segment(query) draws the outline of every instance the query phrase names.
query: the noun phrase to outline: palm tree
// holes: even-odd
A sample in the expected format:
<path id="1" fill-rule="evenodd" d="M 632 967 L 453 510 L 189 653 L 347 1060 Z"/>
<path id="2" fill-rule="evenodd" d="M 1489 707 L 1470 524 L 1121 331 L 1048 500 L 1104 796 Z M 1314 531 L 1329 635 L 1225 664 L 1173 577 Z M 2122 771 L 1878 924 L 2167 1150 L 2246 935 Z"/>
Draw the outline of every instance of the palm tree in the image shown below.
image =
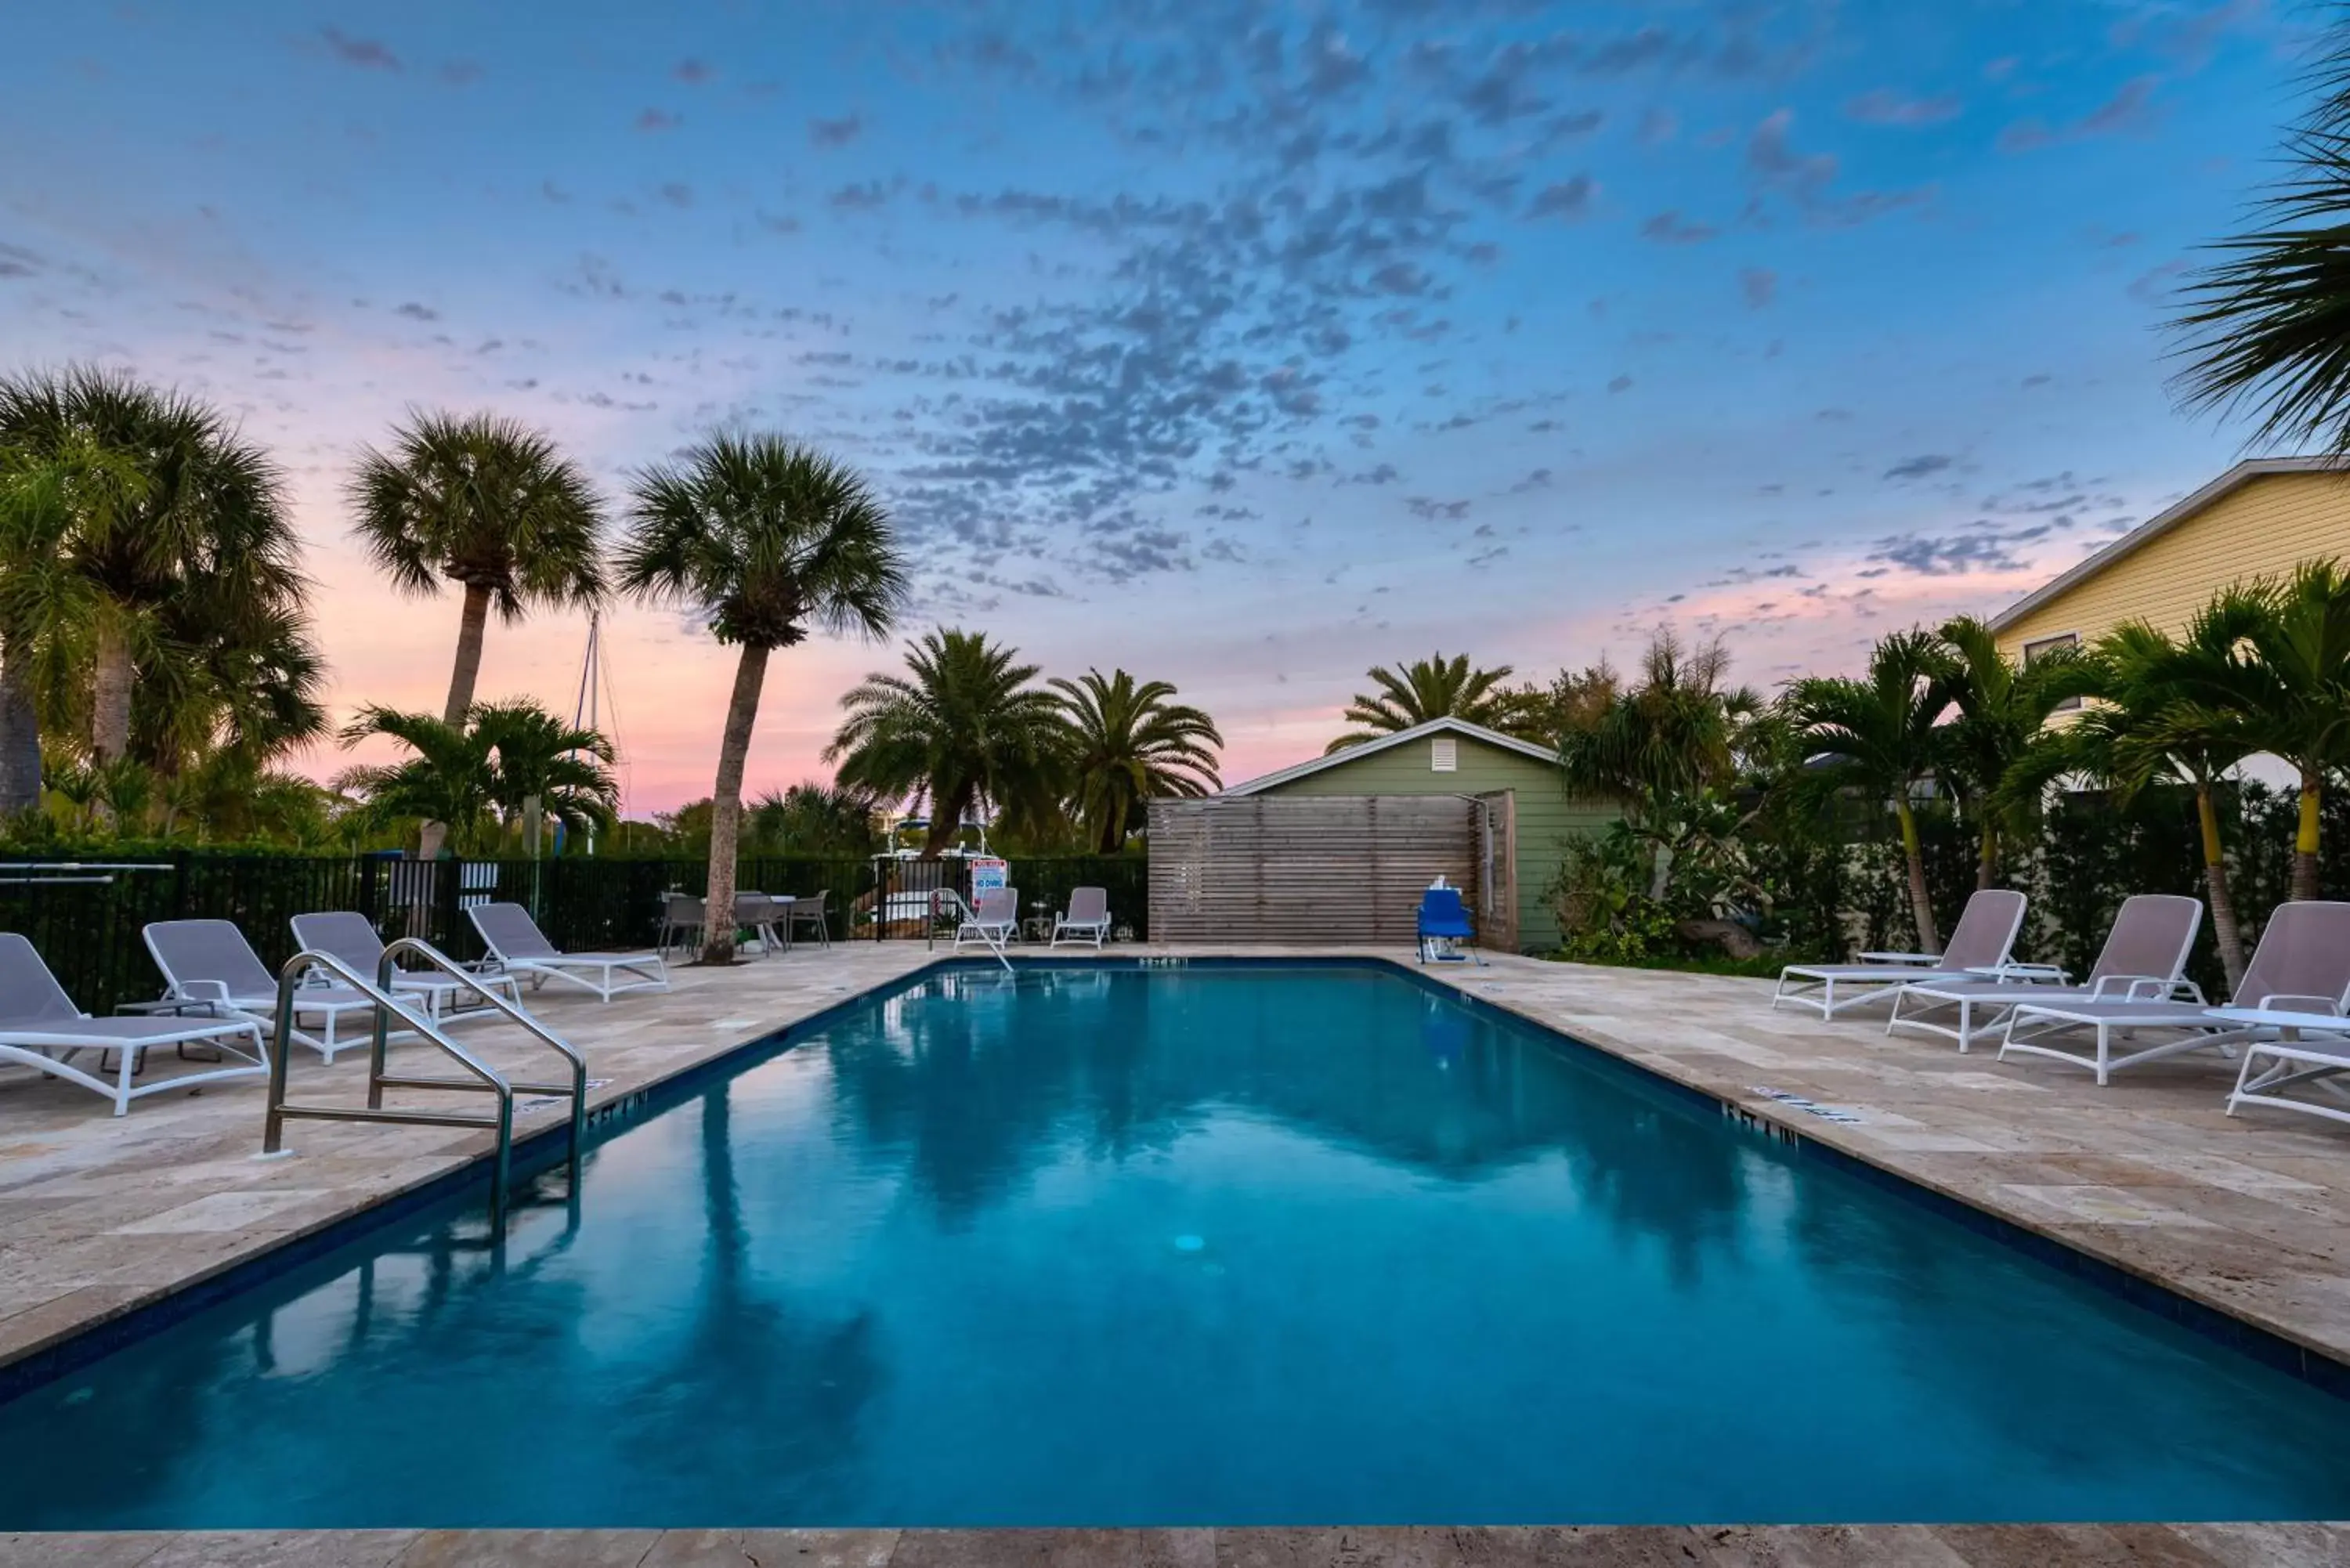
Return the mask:
<path id="1" fill-rule="evenodd" d="M 336 789 L 363 797 L 367 817 L 378 824 L 413 820 L 439 823 L 463 844 L 480 838 L 494 820 L 494 779 L 491 739 L 478 728 L 451 724 L 428 713 L 405 712 L 373 704 L 362 707 L 339 735 L 345 747 L 379 735 L 399 742 L 411 754 L 397 763 L 353 767 L 336 778 Z"/>
<path id="2" fill-rule="evenodd" d="M 1564 676 L 1554 689 L 1561 732 L 1558 746 L 1565 790 L 1571 798 L 1612 802 L 1624 807 L 1627 823 L 1654 850 L 1649 897 L 1664 898 L 1676 857 L 1699 826 L 1690 807 L 1708 792 L 1727 785 L 1737 772 L 1739 732 L 1763 706 L 1758 694 L 1746 688 L 1724 689 L 1730 656 L 1719 639 L 1690 648 L 1668 628 L 1657 632 L 1644 658 L 1640 683 L 1626 688 L 1604 664 L 1578 678 Z"/>
<path id="3" fill-rule="evenodd" d="M 1342 734 L 1326 748 L 1326 754 L 1441 717 L 1451 717 L 1507 732 L 1536 718 L 1526 692 L 1507 687 L 1513 667 L 1472 668 L 1466 654 L 1447 659 L 1440 652 L 1404 667 L 1400 674 L 1382 665 L 1366 671 L 1377 691 L 1356 695 L 1341 717 L 1360 728 Z"/>
<path id="4" fill-rule="evenodd" d="M 620 584 L 649 602 L 691 605 L 703 614 L 714 637 L 741 649 L 722 740 L 713 794 L 707 898 L 712 909 L 731 909 L 734 895 L 743 771 L 769 655 L 805 641 L 811 627 L 871 638 L 886 635 L 908 592 L 907 568 L 896 547 L 886 511 L 854 471 L 812 449 L 778 436 L 721 433 L 691 447 L 680 463 L 656 466 L 637 476 L 632 487 L 632 533 L 619 557 Z M 702 961 L 723 964 L 733 961 L 733 928 L 728 919 L 710 920 Z"/>
<path id="5" fill-rule="evenodd" d="M 489 414 L 466 415 L 412 413 L 407 424 L 395 429 L 390 452 L 364 449 L 346 493 L 358 519 L 354 530 L 397 589 L 421 596 L 436 595 L 444 577 L 463 589 L 459 639 L 442 716 L 445 724 L 461 725 L 473 704 L 488 616 L 493 608 L 510 625 L 536 607 L 592 607 L 605 595 L 604 567 L 599 540 L 603 506 L 582 470 L 561 453 L 549 437 L 514 421 Z"/>
<path id="6" fill-rule="evenodd" d="M 1934 774 L 1944 763 L 1943 739 L 1937 724 L 1952 701 L 1957 674 L 1939 640 L 1925 631 L 1916 630 L 1891 635 L 1875 645 L 1865 677 L 1811 677 L 1792 683 L 1783 699 L 1786 713 L 1814 764 L 1803 776 L 1811 792 L 1853 788 L 1890 805 L 1898 822 L 1906 860 L 1908 889 L 1920 949 L 1933 954 L 1940 950 L 1911 794 L 1916 782 Z"/>
<path id="7" fill-rule="evenodd" d="M 2190 276 L 2175 325 L 2185 365 L 2173 385 L 2187 407 L 2226 414 L 2245 407 L 2255 417 L 2252 443 L 2319 444 L 2334 452 L 2350 452 L 2350 358 L 2341 351 L 2350 314 L 2350 248 L 2344 245 L 2345 214 L 2350 212 L 2350 26 L 2337 26 L 2326 31 L 2311 78 L 2313 106 L 2286 140 L 2285 154 L 2293 172 L 2259 199 L 2248 232 L 2215 244 L 2213 260 Z"/>
<path id="8" fill-rule="evenodd" d="M 88 745 L 100 763 L 125 755 L 130 746 L 134 689 L 143 665 L 150 671 L 172 652 L 164 616 L 192 595 L 203 597 L 207 636 L 233 638 L 273 617 L 297 612 L 307 586 L 298 569 L 298 541 L 286 514 L 278 472 L 259 448 L 240 440 L 220 412 L 180 393 L 151 389 L 120 374 L 82 368 L 57 375 L 0 381 L 0 443 L 53 458 L 92 446 L 135 470 L 138 483 L 93 484 L 81 488 L 59 558 L 82 580 L 88 596 Z"/>
<path id="9" fill-rule="evenodd" d="M 1067 738 L 1062 701 L 1053 692 L 1029 685 L 1039 667 L 1016 662 L 1016 650 L 991 642 L 984 634 L 941 628 L 907 645 L 907 676 L 875 672 L 841 699 L 846 716 L 823 757 L 837 763 L 839 783 L 885 799 L 926 800 L 931 816 L 923 853 L 933 857 L 951 844 L 964 819 L 974 808 L 993 808 L 1015 829 L 1048 819 L 1058 798 Z"/>
<path id="10" fill-rule="evenodd" d="M 533 808 L 574 832 L 608 831 L 617 819 L 619 788 L 608 767 L 616 756 L 609 739 L 596 730 L 574 727 L 530 699 L 515 699 L 474 705 L 468 724 L 484 745 L 490 761 L 489 801 L 509 822 L 528 827 Z M 535 857 L 539 848 L 535 840 L 527 847 Z"/>
<path id="11" fill-rule="evenodd" d="M 2327 773 L 2350 766 L 2350 574 L 2334 560 L 2308 562 L 2285 581 L 2262 580 L 2222 590 L 2207 613 L 2240 633 L 2227 659 L 2192 671 L 2185 688 L 2189 711 L 2198 722 L 2216 724 L 2248 751 L 2272 753 L 2296 769 L 2299 780 L 2299 815 L 2290 886 L 2291 898 L 2308 900 L 2319 897 L 2318 863 L 2323 792 Z"/>
<path id="12" fill-rule="evenodd" d="M 2099 700 L 2072 722 L 2046 730 L 2016 765 L 2004 793 L 2036 799 L 2046 784 L 2071 774 L 2098 780 L 2126 803 L 2147 784 L 2182 778 L 2191 788 L 2215 940 L 2231 994 L 2241 980 L 2246 960 L 2225 858 L 2216 794 L 2220 780 L 2249 753 L 2250 744 L 2236 716 L 2245 701 L 2213 701 L 2240 678 L 2236 651 L 2247 630 L 2247 605 L 2222 599 L 2200 610 L 2176 640 L 2143 622 L 2126 623 L 2109 633 L 2064 672 L 2062 679 L 2075 693 Z"/>
<path id="13" fill-rule="evenodd" d="M 804 782 L 781 792 L 767 791 L 751 806 L 744 837 L 764 852 L 860 858 L 869 857 L 877 846 L 873 801 L 862 793 L 839 786 Z"/>
<path id="14" fill-rule="evenodd" d="M 1139 684 L 1121 668 L 1106 679 L 1097 668 L 1076 681 L 1055 678 L 1047 684 L 1061 693 L 1071 730 L 1067 757 L 1076 813 L 1100 854 L 1116 854 L 1122 848 L 1145 800 L 1155 798 L 1194 798 L 1222 787 L 1213 748 L 1222 746 L 1222 738 L 1206 711 L 1170 701 L 1178 691 L 1171 683 L 1156 680 Z"/>
<path id="15" fill-rule="evenodd" d="M 2002 832 L 2022 830 L 2026 811 L 2002 786 L 2050 718 L 2067 701 L 2080 694 L 2068 668 L 2079 657 L 2072 648 L 2053 649 L 2026 666 L 2018 666 L 2002 653 L 1990 627 L 1973 617 L 1961 616 L 1946 622 L 1938 633 L 1950 655 L 1955 681 L 1951 692 L 1958 712 L 1944 732 L 1945 769 L 1978 820 L 1977 888 L 1989 889 L 1996 881 Z"/>

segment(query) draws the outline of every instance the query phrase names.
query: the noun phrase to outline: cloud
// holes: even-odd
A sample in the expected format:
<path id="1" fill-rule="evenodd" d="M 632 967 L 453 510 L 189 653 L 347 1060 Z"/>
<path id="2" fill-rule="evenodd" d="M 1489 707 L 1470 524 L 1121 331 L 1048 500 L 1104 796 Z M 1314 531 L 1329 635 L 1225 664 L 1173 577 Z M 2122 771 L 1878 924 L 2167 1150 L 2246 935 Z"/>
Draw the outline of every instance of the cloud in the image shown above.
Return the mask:
<path id="1" fill-rule="evenodd" d="M 1627 374 L 1618 374 L 1607 383 L 1607 390 L 1612 394 L 1621 393 L 1630 389 L 1634 384 L 1633 378 Z"/>
<path id="2" fill-rule="evenodd" d="M 2150 101 L 2162 78 L 2155 75 L 2141 75 L 2123 84 L 2110 98 L 2073 124 L 2053 127 L 2038 117 L 2015 120 L 2002 130 L 1996 144 L 2002 152 L 2018 153 L 2102 135 L 2143 133 L 2152 129 L 2159 118 L 2159 109 Z"/>
<path id="3" fill-rule="evenodd" d="M 1924 454 L 1901 460 L 1886 470 L 1882 477 L 1891 481 L 1903 482 L 1925 478 L 1951 468 L 1955 461 L 1952 457 L 1941 454 Z"/>
<path id="4" fill-rule="evenodd" d="M 1667 210 L 1652 216 L 1641 225 L 1641 237 L 1659 243 L 1679 244 L 1703 243 L 1717 237 L 1719 230 L 1709 224 L 1683 220 L 1678 211 Z"/>
<path id="5" fill-rule="evenodd" d="M 1413 517 L 1427 521 L 1459 521 L 1467 517 L 1472 504 L 1468 500 L 1442 500 L 1423 496 L 1405 497 L 1405 504 Z"/>
<path id="6" fill-rule="evenodd" d="M 432 322 L 441 319 L 441 313 L 418 302 L 411 301 L 397 306 L 392 314 L 421 322 Z"/>
<path id="7" fill-rule="evenodd" d="M 691 185 L 680 180 L 662 182 L 657 189 L 657 193 L 665 203 L 679 209 L 691 208 L 694 203 L 694 192 Z"/>
<path id="8" fill-rule="evenodd" d="M 1844 109 L 1848 118 L 1863 123 L 1884 126 L 1912 127 L 1946 122 L 1962 113 L 1962 102 L 1954 95 L 1946 94 L 1918 99 L 1907 98 L 1889 88 L 1878 88 L 1847 100 Z"/>
<path id="9" fill-rule="evenodd" d="M 864 129 L 860 113 L 853 111 L 847 116 L 837 119 L 812 118 L 808 122 L 808 134 L 811 144 L 818 148 L 835 148 L 846 145 L 858 138 Z"/>
<path id="10" fill-rule="evenodd" d="M 836 209 L 847 211 L 862 211 L 877 209 L 886 204 L 892 195 L 892 189 L 879 181 L 875 180 L 841 186 L 836 189 L 827 198 L 829 204 Z"/>
<path id="11" fill-rule="evenodd" d="M 1749 308 L 1760 309 L 1769 306 L 1775 300 L 1778 280 L 1777 274 L 1771 269 L 1754 266 L 1742 268 L 1739 275 L 1742 298 Z"/>
<path id="12" fill-rule="evenodd" d="M 633 129 L 640 132 L 662 132 L 676 129 L 681 122 L 681 117 L 672 112 L 657 108 L 648 107 L 640 111 L 633 122 Z"/>
<path id="13" fill-rule="evenodd" d="M 712 79 L 715 74 L 713 67 L 698 58 L 689 57 L 681 60 L 672 67 L 670 74 L 677 81 L 691 86 L 702 85 Z"/>
<path id="14" fill-rule="evenodd" d="M 351 36 L 332 26 L 320 28 L 319 36 L 333 55 L 346 64 L 358 67 L 398 73 L 403 68 L 400 60 L 381 41 Z"/>
<path id="15" fill-rule="evenodd" d="M 1588 174 L 1577 174 L 1565 181 L 1549 184 L 1535 195 L 1527 211 L 1529 218 L 1555 218 L 1570 221 L 1578 221 L 1589 215 L 1593 201 L 1599 188 Z"/>
<path id="16" fill-rule="evenodd" d="M 458 58 L 443 62 L 439 68 L 440 78 L 446 84 L 452 87 L 466 87 L 480 79 L 483 74 L 483 67 L 475 61 Z"/>
<path id="17" fill-rule="evenodd" d="M 2187 271 L 2187 262 L 2175 258 L 2157 265 L 2137 275 L 2127 287 L 2128 297 L 2141 305 L 2155 306 L 2168 303 L 2174 292 L 2175 280 Z"/>

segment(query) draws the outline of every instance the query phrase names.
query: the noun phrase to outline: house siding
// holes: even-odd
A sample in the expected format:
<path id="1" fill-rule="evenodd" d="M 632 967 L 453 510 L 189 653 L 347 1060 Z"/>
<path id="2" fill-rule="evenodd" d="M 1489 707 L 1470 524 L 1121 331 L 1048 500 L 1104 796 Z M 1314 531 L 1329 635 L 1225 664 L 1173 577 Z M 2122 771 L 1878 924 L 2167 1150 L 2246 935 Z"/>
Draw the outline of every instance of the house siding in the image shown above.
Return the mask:
<path id="1" fill-rule="evenodd" d="M 2256 477 L 1998 632 L 2001 650 L 2020 659 L 2024 645 L 2072 632 L 2087 643 L 2124 622 L 2140 618 L 2173 635 L 2221 588 L 2247 577 L 2284 576 L 2310 559 L 2350 556 L 2350 476 L 2334 473 L 2293 473 Z"/>
<path id="2" fill-rule="evenodd" d="M 1478 794 L 1510 789 L 1515 795 L 1520 947 L 1547 952 L 1561 941 L 1558 924 L 1544 894 L 1558 869 L 1567 838 L 1599 833 L 1618 815 L 1612 807 L 1572 802 L 1566 797 L 1555 765 L 1463 735 L 1442 737 L 1457 742 L 1457 770 L 1440 773 L 1432 770 L 1433 738 L 1423 738 L 1345 762 L 1268 788 L 1263 793 L 1295 795 L 1367 795 Z"/>

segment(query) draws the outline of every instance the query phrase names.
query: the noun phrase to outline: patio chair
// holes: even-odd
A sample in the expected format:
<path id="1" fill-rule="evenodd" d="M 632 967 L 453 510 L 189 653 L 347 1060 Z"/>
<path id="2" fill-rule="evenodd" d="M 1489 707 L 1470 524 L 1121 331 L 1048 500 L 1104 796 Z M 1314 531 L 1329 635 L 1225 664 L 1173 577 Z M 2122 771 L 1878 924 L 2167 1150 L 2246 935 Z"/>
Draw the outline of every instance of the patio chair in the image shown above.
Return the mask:
<path id="1" fill-rule="evenodd" d="M 829 948 L 828 900 L 830 892 L 827 888 L 810 898 L 795 897 L 789 903 L 785 916 L 786 940 L 795 938 L 797 928 L 813 922 L 820 947 Z"/>
<path id="2" fill-rule="evenodd" d="M 735 929 L 751 932 L 758 939 L 760 957 L 773 956 L 782 946 L 776 929 L 776 922 L 788 909 L 790 902 L 758 891 L 738 893 L 734 901 Z"/>
<path id="3" fill-rule="evenodd" d="M 370 981 L 379 973 L 386 945 L 365 915 L 353 911 L 313 912 L 293 917 L 291 924 L 297 949 L 328 953 Z M 469 1012 L 461 1010 L 461 1003 L 479 996 L 473 987 L 443 972 L 395 971 L 389 990 L 395 996 L 422 1001 L 427 1017 L 436 1022 L 452 1022 L 462 1017 L 499 1017 L 494 1009 L 480 1005 Z M 521 1002 L 518 984 L 511 976 L 486 974 L 476 977 L 480 984 L 501 992 L 518 1007 Z"/>
<path id="4" fill-rule="evenodd" d="M 97 1093 L 113 1102 L 115 1116 L 125 1115 L 132 1098 L 227 1079 L 267 1075 L 268 1060 L 261 1026 L 251 1019 L 193 1018 L 163 1014 L 95 1018 L 80 1012 L 29 940 L 19 933 L 0 933 L 0 1061 L 17 1062 Z M 198 1043 L 213 1045 L 236 1063 L 132 1085 L 131 1079 L 142 1070 L 145 1052 L 162 1046 L 184 1047 Z M 85 1049 L 99 1052 L 99 1075 L 106 1075 L 105 1054 L 119 1053 L 120 1063 L 111 1083 L 63 1060 Z"/>
<path id="5" fill-rule="evenodd" d="M 2084 984 L 2067 985 L 2064 972 L 2051 966 L 2009 965 L 2007 979 L 1914 981 L 1898 988 L 1886 1030 L 1889 1036 L 1898 1027 L 1926 1031 L 1955 1039 L 1960 1053 L 1967 1053 L 1974 1040 L 1999 1033 L 2012 1007 L 2079 1000 L 2204 1000 L 2199 989 L 2183 974 L 2204 914 L 2199 899 L 2176 895 L 2137 895 L 2124 901 Z M 1930 1015 L 1955 1007 L 1956 1023 L 1934 1022 Z"/>
<path id="6" fill-rule="evenodd" d="M 667 991 L 671 986 L 660 954 L 567 953 L 557 949 L 544 936 L 526 909 L 513 903 L 488 903 L 471 908 L 467 912 L 494 960 L 504 972 L 529 978 L 535 990 L 551 979 L 579 986 L 608 1002 L 619 993 L 642 990 Z"/>
<path id="7" fill-rule="evenodd" d="M 2043 1056 L 2093 1069 L 2098 1085 L 2105 1085 L 2114 1071 L 2196 1050 L 2216 1047 L 2232 1056 L 2234 1044 L 2257 1037 L 2271 1024 L 2246 1014 L 2293 1012 L 2339 1016 L 2350 993 L 2350 903 L 2312 900 L 2285 903 L 2273 912 L 2230 1006 L 2217 1009 L 2199 1002 L 2112 997 L 2017 1005 L 2010 1014 L 1998 1059 L 2013 1053 Z M 2134 1042 L 2141 1033 L 2159 1036 L 2158 1042 L 2114 1055 L 2114 1037 Z M 2068 1048 L 2049 1043 L 2086 1030 L 2092 1035 L 2091 1049 Z"/>
<path id="8" fill-rule="evenodd" d="M 167 983 L 166 1000 L 211 1008 L 215 1016 L 250 1019 L 273 1034 L 279 983 L 234 922 L 222 919 L 188 919 L 151 923 L 142 929 L 143 940 Z M 363 1031 L 359 1043 L 340 1037 L 341 1019 L 354 1012 L 369 1019 L 378 1003 L 369 996 L 343 983 L 297 985 L 294 1019 L 323 1021 L 323 1033 L 314 1034 L 296 1026 L 291 1040 L 317 1051 L 330 1064 L 338 1052 L 372 1038 Z"/>
<path id="9" fill-rule="evenodd" d="M 972 905 L 963 906 L 952 945 L 958 950 L 970 941 L 998 950 L 1017 938 L 1018 905 L 1017 889 L 1009 887 L 983 891 Z"/>
<path id="10" fill-rule="evenodd" d="M 1902 986 L 1921 982 L 1992 979 L 2010 969 L 2010 954 L 2025 912 L 2025 896 L 2013 890 L 1986 889 L 1972 893 L 1940 958 L 1919 964 L 1878 962 L 1845 965 L 1791 965 L 1783 969 L 1773 1001 L 1773 1011 L 1785 1002 L 1818 1011 L 1825 1020 L 1847 1009 L 1891 999 Z"/>
<path id="11" fill-rule="evenodd" d="M 1472 959 L 1481 966 L 1485 962 L 1474 948 L 1474 929 L 1458 888 L 1432 887 L 1424 891 L 1415 921 L 1419 961 L 1462 961 Z M 1459 944 L 1469 944 L 1464 951 Z"/>
<path id="12" fill-rule="evenodd" d="M 687 950 L 689 944 L 700 942 L 705 923 L 705 900 L 701 897 L 673 891 L 663 894 L 661 923 L 657 940 L 657 951 L 665 955 L 673 948 L 681 952 Z"/>
<path id="13" fill-rule="evenodd" d="M 1097 887 L 1073 888 L 1066 911 L 1055 917 L 1048 946 L 1088 945 L 1098 950 L 1107 939 L 1111 925 L 1107 889 Z"/>
<path id="14" fill-rule="evenodd" d="M 2244 1105 L 2268 1106 L 2350 1123 L 2350 1018 L 2313 1012 L 2225 1008 L 2213 1011 L 2232 1023 L 2254 1025 L 2260 1033 L 2245 1045 L 2236 1085 L 2229 1098 L 2227 1111 L 2231 1116 Z M 2335 1097 L 2334 1105 L 2291 1097 L 2282 1091 L 2299 1085 L 2314 1086 Z"/>

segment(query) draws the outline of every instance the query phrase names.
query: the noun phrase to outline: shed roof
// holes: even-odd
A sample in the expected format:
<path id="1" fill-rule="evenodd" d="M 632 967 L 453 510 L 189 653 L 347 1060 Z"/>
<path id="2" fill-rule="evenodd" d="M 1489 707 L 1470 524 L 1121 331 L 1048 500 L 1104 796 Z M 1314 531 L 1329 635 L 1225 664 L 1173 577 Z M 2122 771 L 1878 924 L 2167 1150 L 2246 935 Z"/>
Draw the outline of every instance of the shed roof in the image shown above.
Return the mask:
<path id="1" fill-rule="evenodd" d="M 1440 716 L 1412 727 L 1354 745 L 1229 787 L 1221 793 L 1227 797 L 1253 794 L 1419 739 L 1445 732 L 1464 737 L 1547 763 L 1555 761 L 1555 753 L 1543 746 L 1451 716 Z"/>

